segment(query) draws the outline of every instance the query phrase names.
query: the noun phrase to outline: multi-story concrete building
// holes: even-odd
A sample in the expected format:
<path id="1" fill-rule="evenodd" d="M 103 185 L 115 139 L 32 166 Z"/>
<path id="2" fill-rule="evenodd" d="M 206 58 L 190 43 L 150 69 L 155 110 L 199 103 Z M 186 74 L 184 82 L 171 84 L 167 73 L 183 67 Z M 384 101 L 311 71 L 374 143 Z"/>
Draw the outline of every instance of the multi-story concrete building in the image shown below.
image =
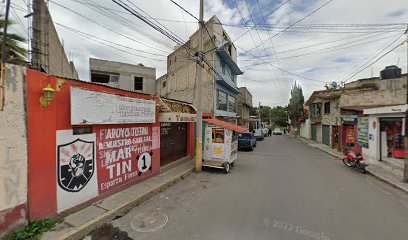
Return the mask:
<path id="1" fill-rule="evenodd" d="M 250 110 L 253 106 L 252 101 L 252 96 L 248 89 L 245 87 L 240 87 L 239 89 L 240 93 L 238 99 L 238 103 L 237 112 L 239 116 L 238 121 L 238 125 L 242 126 L 249 129 L 250 114 Z"/>
<path id="2" fill-rule="evenodd" d="M 146 94 L 155 95 L 156 85 L 155 87 L 156 77 L 156 68 L 147 67 L 141 64 L 135 65 L 124 63 L 104 60 L 89 58 L 90 66 L 90 76 L 91 82 L 102 83 L 114 87 L 130 91 L 140 92 Z"/>
<path id="3" fill-rule="evenodd" d="M 205 59 L 202 83 L 202 97 L 201 104 L 204 114 L 214 115 L 216 118 L 234 123 L 236 123 L 238 118 L 237 109 L 237 100 L 240 92 L 237 86 L 237 75 L 243 74 L 237 65 L 237 51 L 230 38 L 223 28 L 218 18 L 214 16 L 205 23 L 206 29 L 203 34 L 203 50 L 205 53 Z M 198 46 L 198 31 L 196 31 L 183 46 L 176 46 L 175 50 L 167 58 L 167 74 L 159 78 L 156 83 L 156 90 L 158 95 L 169 98 L 188 102 L 197 105 L 197 94 L 195 90 L 197 77 L 196 74 L 197 66 L 195 54 Z"/>
<path id="4" fill-rule="evenodd" d="M 31 53 L 31 68 L 41 71 L 46 72 L 51 75 L 73 79 L 78 79 L 78 74 L 72 61 L 68 60 L 63 46 L 56 30 L 46 2 L 42 0 L 32 0 L 34 14 L 32 14 L 32 30 Z"/>

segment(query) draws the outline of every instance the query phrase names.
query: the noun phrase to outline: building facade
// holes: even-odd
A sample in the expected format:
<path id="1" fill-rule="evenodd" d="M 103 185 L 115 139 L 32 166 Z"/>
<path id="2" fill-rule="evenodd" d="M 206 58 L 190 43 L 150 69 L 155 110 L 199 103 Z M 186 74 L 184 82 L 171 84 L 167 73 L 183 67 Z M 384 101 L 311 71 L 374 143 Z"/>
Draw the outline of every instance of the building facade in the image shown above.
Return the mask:
<path id="1" fill-rule="evenodd" d="M 90 69 L 90 78 L 91 82 L 105 84 L 113 87 L 118 88 L 125 90 L 148 94 L 151 95 L 155 95 L 156 88 L 155 84 L 156 80 L 156 68 L 147 67 L 142 64 L 136 65 L 118 62 L 104 60 L 91 58 L 89 59 Z"/>
<path id="2" fill-rule="evenodd" d="M 406 96 L 407 92 L 406 87 L 406 75 L 395 78 L 384 78 L 382 79 L 378 77 L 374 78 L 362 79 L 356 81 L 345 85 L 346 91 L 343 92 L 340 98 L 341 119 L 343 128 L 344 139 L 342 142 L 343 148 L 347 147 L 351 147 L 358 153 L 364 153 L 369 147 L 369 142 L 368 137 L 363 137 L 366 133 L 367 129 L 362 126 L 368 122 L 367 116 L 364 112 L 370 109 L 406 104 Z"/>
<path id="3" fill-rule="evenodd" d="M 215 15 L 205 23 L 207 30 L 203 35 L 203 50 L 205 53 L 205 60 L 203 64 L 202 93 L 201 105 L 202 109 L 205 114 L 212 115 L 221 120 L 236 123 L 238 118 L 237 109 L 237 104 L 239 93 L 237 86 L 237 75 L 243 74 L 237 65 L 237 51 L 230 38 L 223 28 L 217 17 Z M 196 59 L 194 55 L 197 50 L 198 44 L 198 31 L 196 31 L 183 46 L 176 46 L 174 52 L 167 57 L 167 73 L 158 79 L 156 83 L 156 91 L 159 96 L 178 100 L 191 103 L 197 107 L 198 99 L 195 89 L 197 76 L 196 75 L 197 66 Z"/>
<path id="4" fill-rule="evenodd" d="M 246 128 L 249 129 L 250 115 L 250 110 L 253 106 L 252 101 L 252 95 L 246 87 L 240 87 L 239 89 L 240 93 L 238 99 L 237 112 L 239 116 L 238 121 L 238 125 Z"/>
<path id="5" fill-rule="evenodd" d="M 32 28 L 31 55 L 31 69 L 35 69 L 53 75 L 73 79 L 79 79 L 78 74 L 73 62 L 68 59 L 65 52 L 63 44 L 61 42 L 55 27 L 46 2 L 42 0 L 33 0 L 32 3 L 33 3 Z"/>
<path id="6" fill-rule="evenodd" d="M 339 100 L 342 91 L 338 89 L 329 90 L 315 91 L 308 100 L 305 104 L 309 109 L 310 129 L 310 135 L 311 139 L 317 142 L 320 142 L 336 149 L 340 149 L 340 117 Z"/>

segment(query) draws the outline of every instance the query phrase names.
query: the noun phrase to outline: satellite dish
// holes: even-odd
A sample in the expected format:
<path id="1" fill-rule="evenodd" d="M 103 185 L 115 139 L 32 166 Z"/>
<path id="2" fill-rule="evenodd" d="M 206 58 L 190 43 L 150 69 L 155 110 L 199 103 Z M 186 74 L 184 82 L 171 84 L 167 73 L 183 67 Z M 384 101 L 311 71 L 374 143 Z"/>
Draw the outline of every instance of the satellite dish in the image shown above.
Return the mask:
<path id="1" fill-rule="evenodd" d="M 338 85 L 337 82 L 333 81 L 331 84 L 331 87 L 335 89 L 335 87 L 336 89 Z"/>

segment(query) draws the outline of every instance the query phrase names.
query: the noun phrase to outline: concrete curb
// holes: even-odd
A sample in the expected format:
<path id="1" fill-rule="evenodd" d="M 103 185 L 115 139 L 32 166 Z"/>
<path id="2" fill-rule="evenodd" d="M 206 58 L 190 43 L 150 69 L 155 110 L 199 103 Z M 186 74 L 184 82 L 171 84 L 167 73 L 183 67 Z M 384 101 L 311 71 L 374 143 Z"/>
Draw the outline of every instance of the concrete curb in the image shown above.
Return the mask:
<path id="1" fill-rule="evenodd" d="M 116 218 L 124 215 L 128 212 L 133 208 L 139 205 L 155 195 L 160 192 L 164 190 L 170 186 L 183 179 L 193 172 L 194 166 L 177 175 L 173 177 L 168 181 L 161 185 L 144 193 L 140 196 L 136 198 L 132 199 L 125 203 L 113 209 L 108 211 L 93 219 L 78 227 L 72 227 L 71 230 L 59 236 L 55 236 L 52 240 L 76 240 L 80 239 L 84 237 L 91 232 L 104 224 Z M 42 237 L 39 239 L 43 239 Z"/>
<path id="2" fill-rule="evenodd" d="M 400 186 L 396 183 L 390 180 L 385 178 L 374 172 L 369 170 L 369 168 L 366 169 L 368 174 L 385 183 L 386 183 L 392 187 L 397 189 L 403 192 L 408 194 L 408 190 L 405 188 Z M 294 138 L 309 146 L 319 150 L 330 155 L 340 159 L 338 156 L 332 153 L 318 147 L 312 146 L 310 144 L 303 140 L 298 138 Z"/>
<path id="3" fill-rule="evenodd" d="M 401 191 L 407 194 L 408 194 L 408 190 L 400 186 L 392 181 L 380 176 L 380 175 L 374 173 L 368 169 L 366 169 L 369 174 L 379 180 L 385 183 L 386 183 L 392 187 Z"/>

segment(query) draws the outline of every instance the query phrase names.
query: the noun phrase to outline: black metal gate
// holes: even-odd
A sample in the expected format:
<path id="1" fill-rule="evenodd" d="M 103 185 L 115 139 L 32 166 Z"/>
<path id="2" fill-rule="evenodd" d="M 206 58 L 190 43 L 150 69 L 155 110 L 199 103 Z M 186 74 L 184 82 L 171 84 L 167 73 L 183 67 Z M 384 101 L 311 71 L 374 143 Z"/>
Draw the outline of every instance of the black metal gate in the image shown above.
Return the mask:
<path id="1" fill-rule="evenodd" d="M 160 139 L 160 162 L 161 166 L 168 164 L 177 160 L 187 155 L 187 123 L 180 123 L 174 122 L 176 123 L 160 123 L 161 128 Z"/>

